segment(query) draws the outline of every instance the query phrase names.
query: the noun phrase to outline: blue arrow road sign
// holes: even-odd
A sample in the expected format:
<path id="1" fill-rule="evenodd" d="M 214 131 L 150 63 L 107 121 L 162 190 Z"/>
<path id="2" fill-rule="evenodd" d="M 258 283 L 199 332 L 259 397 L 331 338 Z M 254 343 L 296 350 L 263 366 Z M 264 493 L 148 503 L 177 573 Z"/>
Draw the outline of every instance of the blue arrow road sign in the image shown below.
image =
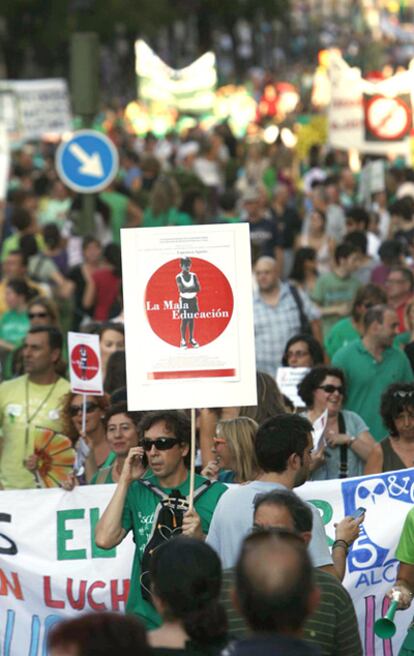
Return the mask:
<path id="1" fill-rule="evenodd" d="M 103 190 L 114 178 L 118 170 L 119 162 L 118 153 L 114 145 L 108 137 L 101 133 L 93 130 L 80 130 L 73 134 L 70 140 L 61 143 L 56 153 L 55 165 L 60 179 L 70 188 L 81 193 L 93 193 Z"/>

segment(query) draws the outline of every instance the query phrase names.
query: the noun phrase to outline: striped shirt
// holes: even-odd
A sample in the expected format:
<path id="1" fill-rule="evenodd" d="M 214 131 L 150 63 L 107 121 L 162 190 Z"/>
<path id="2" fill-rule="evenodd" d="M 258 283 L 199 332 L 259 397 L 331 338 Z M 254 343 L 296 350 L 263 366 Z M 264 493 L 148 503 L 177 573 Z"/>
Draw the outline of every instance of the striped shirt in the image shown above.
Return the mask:
<path id="1" fill-rule="evenodd" d="M 320 604 L 312 616 L 307 619 L 304 628 L 303 639 L 311 644 L 319 647 L 322 656 L 362 656 L 363 652 L 355 610 L 350 595 L 337 578 L 315 567 L 314 572 L 315 584 L 319 587 L 321 594 Z M 234 568 L 223 571 L 223 578 L 221 596 L 221 601 L 227 612 L 229 634 L 241 638 L 247 636 L 247 628 L 245 622 L 233 607 L 231 600 L 231 591 L 234 585 Z"/>

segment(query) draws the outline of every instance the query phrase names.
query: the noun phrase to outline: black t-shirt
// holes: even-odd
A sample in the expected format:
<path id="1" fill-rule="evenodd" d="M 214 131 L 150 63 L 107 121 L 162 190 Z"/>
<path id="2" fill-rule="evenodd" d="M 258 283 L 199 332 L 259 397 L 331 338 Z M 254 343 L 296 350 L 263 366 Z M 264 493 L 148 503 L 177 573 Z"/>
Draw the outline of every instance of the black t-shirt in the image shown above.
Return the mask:
<path id="1" fill-rule="evenodd" d="M 256 222 L 249 222 L 250 228 L 250 238 L 252 254 L 252 262 L 254 263 L 260 256 L 266 256 L 275 257 L 274 247 L 281 245 L 274 223 L 269 219 L 263 218 Z"/>
<path id="2" fill-rule="evenodd" d="M 81 322 L 85 315 L 88 315 L 92 312 L 93 308 L 84 308 L 82 301 L 86 285 L 86 283 L 82 273 L 81 265 L 78 265 L 71 268 L 67 276 L 69 280 L 73 281 L 75 285 L 74 298 L 74 307 L 72 328 L 75 332 L 78 330 Z"/>
<path id="3" fill-rule="evenodd" d="M 293 248 L 295 237 L 301 232 L 302 226 L 302 222 L 298 213 L 294 208 L 288 207 L 280 214 L 279 214 L 271 207 L 271 213 L 277 232 L 279 241 L 284 248 L 289 249 Z"/>

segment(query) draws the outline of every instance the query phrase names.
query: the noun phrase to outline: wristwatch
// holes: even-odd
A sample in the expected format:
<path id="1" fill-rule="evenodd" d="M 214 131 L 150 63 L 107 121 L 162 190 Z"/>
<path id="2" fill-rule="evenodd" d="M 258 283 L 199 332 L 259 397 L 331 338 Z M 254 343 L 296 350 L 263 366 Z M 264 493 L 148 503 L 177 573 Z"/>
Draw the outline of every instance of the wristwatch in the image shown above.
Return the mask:
<path id="1" fill-rule="evenodd" d="M 357 438 L 354 436 L 350 436 L 348 444 L 348 447 L 351 448 L 353 443 L 355 442 Z"/>

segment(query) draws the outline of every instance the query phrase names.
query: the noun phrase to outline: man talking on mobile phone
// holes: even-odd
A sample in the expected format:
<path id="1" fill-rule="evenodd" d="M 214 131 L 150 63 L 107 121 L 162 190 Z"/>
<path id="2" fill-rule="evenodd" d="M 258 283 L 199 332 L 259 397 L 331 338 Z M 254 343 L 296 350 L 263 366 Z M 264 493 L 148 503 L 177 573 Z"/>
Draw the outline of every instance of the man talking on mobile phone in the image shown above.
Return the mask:
<path id="1" fill-rule="evenodd" d="M 190 483 L 189 460 L 191 429 L 189 420 L 184 412 L 172 410 L 147 412 L 139 423 L 140 446 L 131 448 L 124 464 L 119 481 L 112 498 L 96 527 L 95 537 L 96 545 L 104 549 L 111 549 L 120 543 L 131 529 L 136 546 L 131 577 L 131 585 L 126 610 L 139 616 L 150 630 L 160 625 L 161 620 L 151 601 L 149 567 L 152 552 L 164 542 L 180 534 L 203 539 L 207 533 L 216 504 L 227 488 L 219 482 L 212 482 L 199 475 L 195 475 L 194 508 L 190 509 L 188 499 Z M 147 456 L 150 470 L 141 479 L 142 471 L 140 459 L 143 447 Z"/>

